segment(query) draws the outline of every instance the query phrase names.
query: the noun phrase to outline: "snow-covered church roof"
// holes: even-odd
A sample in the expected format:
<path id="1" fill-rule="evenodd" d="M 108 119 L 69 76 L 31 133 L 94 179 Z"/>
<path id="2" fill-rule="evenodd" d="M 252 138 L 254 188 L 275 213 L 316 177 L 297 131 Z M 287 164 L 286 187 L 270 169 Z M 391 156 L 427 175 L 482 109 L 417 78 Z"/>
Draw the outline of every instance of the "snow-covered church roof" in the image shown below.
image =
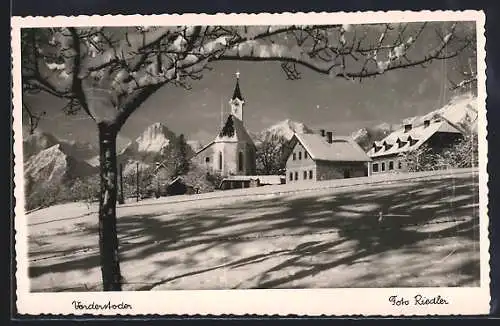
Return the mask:
<path id="1" fill-rule="evenodd" d="M 216 141 L 228 141 L 245 142 L 253 145 L 254 143 L 244 126 L 242 121 L 237 118 L 231 114 L 230 114 L 227 119 L 224 125 L 215 140 Z"/>
<path id="2" fill-rule="evenodd" d="M 202 152 L 213 144 L 217 142 L 243 142 L 255 146 L 255 145 L 252 139 L 245 128 L 242 121 L 230 114 L 227 119 L 224 125 L 215 139 L 202 148 L 196 152 L 195 156 Z"/>

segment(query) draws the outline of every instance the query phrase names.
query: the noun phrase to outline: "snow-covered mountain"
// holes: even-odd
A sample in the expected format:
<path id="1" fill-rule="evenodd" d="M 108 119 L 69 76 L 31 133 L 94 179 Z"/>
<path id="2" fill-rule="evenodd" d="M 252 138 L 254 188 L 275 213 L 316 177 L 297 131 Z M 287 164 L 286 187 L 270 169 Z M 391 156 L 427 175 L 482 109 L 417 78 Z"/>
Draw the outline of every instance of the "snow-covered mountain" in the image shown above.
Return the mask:
<path id="1" fill-rule="evenodd" d="M 89 160 L 98 155 L 98 148 L 91 144 L 86 142 L 70 141 L 63 141 L 60 143 L 66 154 L 80 161 L 85 161 Z"/>
<path id="2" fill-rule="evenodd" d="M 37 154 L 43 150 L 51 147 L 57 144 L 59 144 L 62 150 L 69 156 L 81 161 L 85 161 L 95 157 L 98 153 L 98 149 L 89 143 L 85 142 L 62 140 L 49 133 L 37 130 L 32 134 L 26 136 L 23 140 L 23 153 L 25 161 L 33 155 Z"/>
<path id="3" fill-rule="evenodd" d="M 254 135 L 256 143 L 257 142 L 264 137 L 269 134 L 273 135 L 282 136 L 287 139 L 291 139 L 294 133 L 313 133 L 313 130 L 306 126 L 304 123 L 300 122 L 293 121 L 289 119 L 284 120 L 279 122 L 269 127 Z"/>
<path id="4" fill-rule="evenodd" d="M 28 179 L 33 191 L 43 191 L 49 187 L 54 186 L 56 187 L 77 178 L 83 178 L 97 173 L 97 169 L 82 161 L 80 161 L 69 155 L 61 144 L 56 144 L 28 157 L 24 164 L 24 174 L 27 181 Z"/>
<path id="5" fill-rule="evenodd" d="M 365 149 L 368 149 L 374 141 L 383 139 L 386 136 L 392 131 L 402 127 L 403 124 L 409 124 L 418 125 L 423 124 L 424 120 L 431 120 L 435 118 L 441 118 L 446 120 L 456 126 L 472 130 L 477 130 L 477 97 L 471 94 L 464 94 L 451 99 L 450 102 L 441 108 L 432 111 L 424 115 L 411 117 L 404 119 L 398 124 L 383 123 L 376 126 L 359 129 L 351 134 L 352 138 Z"/>
<path id="6" fill-rule="evenodd" d="M 424 120 L 436 118 L 442 118 L 453 124 L 466 127 L 472 130 L 476 130 L 478 109 L 477 97 L 471 94 L 463 94 L 452 99 L 444 106 L 425 115 L 421 116 L 411 117 L 404 120 L 403 123 L 410 123 L 416 125 L 422 124 Z"/>
<path id="7" fill-rule="evenodd" d="M 34 133 L 27 136 L 23 139 L 23 150 L 24 160 L 26 160 L 33 155 L 38 153 L 43 150 L 53 146 L 59 143 L 59 140 L 51 134 L 37 130 Z"/>
<path id="8" fill-rule="evenodd" d="M 39 198 L 46 198 L 52 200 L 56 200 L 57 195 L 53 191 L 59 191 L 67 186 L 71 187 L 76 178 L 85 179 L 98 173 L 98 168 L 91 166 L 85 161 L 97 155 L 98 151 L 91 144 L 82 142 L 62 140 L 49 133 L 37 130 L 34 133 L 26 135 L 23 140 L 24 177 L 26 184 L 26 191 L 27 207 L 34 205 L 43 205 Z"/>
<path id="9" fill-rule="evenodd" d="M 202 148 L 203 146 L 201 142 L 197 140 L 188 140 L 187 143 L 191 148 L 194 152 L 196 152 Z"/>
<path id="10" fill-rule="evenodd" d="M 154 123 L 146 128 L 139 136 L 124 149 L 120 155 L 124 158 L 133 159 L 139 159 L 146 160 L 150 157 L 159 154 L 169 146 L 169 144 L 177 139 L 176 134 L 169 130 L 167 127 L 160 123 Z"/>
<path id="11" fill-rule="evenodd" d="M 144 169 L 155 166 L 155 163 L 164 159 L 164 155 L 174 148 L 178 148 L 180 136 L 178 136 L 161 123 L 154 123 L 146 128 L 143 132 L 118 155 L 118 161 L 123 164 L 123 172 L 125 175 L 136 170 L 136 164 L 139 163 L 141 169 Z M 192 155 L 195 151 L 192 146 L 187 142 L 186 152 L 188 157 Z"/>

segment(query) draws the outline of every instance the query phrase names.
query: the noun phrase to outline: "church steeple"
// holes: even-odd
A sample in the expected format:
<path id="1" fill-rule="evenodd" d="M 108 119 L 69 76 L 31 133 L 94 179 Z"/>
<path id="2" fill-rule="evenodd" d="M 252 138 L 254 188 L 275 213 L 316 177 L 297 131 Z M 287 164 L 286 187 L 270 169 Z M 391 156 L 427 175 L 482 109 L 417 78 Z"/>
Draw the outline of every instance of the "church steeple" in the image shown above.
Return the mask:
<path id="1" fill-rule="evenodd" d="M 240 75 L 239 71 L 235 73 L 236 77 L 236 83 L 232 98 L 229 102 L 229 103 L 231 107 L 231 114 L 235 117 L 242 121 L 243 121 L 243 107 L 245 102 L 242 96 L 239 84 L 239 79 Z"/>
<path id="2" fill-rule="evenodd" d="M 243 101 L 243 97 L 242 97 L 240 88 L 239 83 L 239 75 L 240 75 L 239 71 L 235 73 L 236 77 L 236 84 L 233 95 L 232 100 L 239 99 Z"/>

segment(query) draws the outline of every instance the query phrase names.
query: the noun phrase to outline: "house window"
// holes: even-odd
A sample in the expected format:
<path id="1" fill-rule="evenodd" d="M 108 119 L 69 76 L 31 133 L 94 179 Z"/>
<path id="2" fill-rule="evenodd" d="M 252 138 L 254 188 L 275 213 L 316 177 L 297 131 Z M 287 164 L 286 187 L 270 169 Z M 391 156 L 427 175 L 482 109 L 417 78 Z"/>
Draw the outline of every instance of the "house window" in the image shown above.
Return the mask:
<path id="1" fill-rule="evenodd" d="M 298 172 L 295 172 L 295 180 L 298 180 Z"/>
<path id="2" fill-rule="evenodd" d="M 393 161 L 389 161 L 389 170 L 393 170 L 394 168 L 394 162 Z"/>
<path id="3" fill-rule="evenodd" d="M 302 152 L 299 152 L 298 155 L 298 159 L 301 160 L 302 158 Z"/>
<path id="4" fill-rule="evenodd" d="M 313 179 L 313 171 L 311 170 L 309 170 L 309 179 Z"/>
<path id="5" fill-rule="evenodd" d="M 222 152 L 219 152 L 219 170 L 222 170 L 223 163 Z"/>
<path id="6" fill-rule="evenodd" d="M 290 172 L 289 175 L 289 180 L 292 181 L 293 181 L 293 172 Z"/>
<path id="7" fill-rule="evenodd" d="M 205 158 L 205 163 L 209 163 L 210 162 L 210 158 L 208 157 Z"/>
<path id="8" fill-rule="evenodd" d="M 239 171 L 243 171 L 244 160 L 243 156 L 243 152 L 240 151 L 238 157 L 238 167 Z"/>
<path id="9" fill-rule="evenodd" d="M 373 163 L 372 166 L 372 170 L 373 172 L 377 172 L 379 171 L 379 167 L 378 163 Z"/>
<path id="10" fill-rule="evenodd" d="M 307 159 L 308 158 L 308 154 L 305 150 L 304 155 L 304 159 Z"/>
<path id="11" fill-rule="evenodd" d="M 307 180 L 307 171 L 303 171 L 303 179 L 306 180 Z"/>
<path id="12" fill-rule="evenodd" d="M 385 171 L 385 162 L 382 162 L 381 165 L 381 171 Z"/>
<path id="13" fill-rule="evenodd" d="M 293 160 L 296 160 L 296 153 L 293 153 Z"/>
<path id="14" fill-rule="evenodd" d="M 398 169 L 402 169 L 402 162 L 400 161 L 398 161 Z"/>

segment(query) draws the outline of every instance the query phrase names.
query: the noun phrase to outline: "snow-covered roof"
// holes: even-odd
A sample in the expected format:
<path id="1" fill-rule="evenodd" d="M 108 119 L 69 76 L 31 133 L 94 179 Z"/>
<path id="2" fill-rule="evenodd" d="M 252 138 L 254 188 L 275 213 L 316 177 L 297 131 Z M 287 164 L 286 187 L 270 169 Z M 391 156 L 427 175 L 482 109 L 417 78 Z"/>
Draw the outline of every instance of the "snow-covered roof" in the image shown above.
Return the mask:
<path id="1" fill-rule="evenodd" d="M 181 182 L 185 181 L 180 177 L 182 176 L 177 176 L 168 183 L 168 186 L 170 186 L 177 182 Z"/>
<path id="2" fill-rule="evenodd" d="M 401 128 L 393 132 L 380 141 L 376 141 L 367 153 L 371 157 L 378 157 L 388 155 L 400 154 L 408 151 L 417 149 L 421 146 L 433 135 L 438 132 L 447 133 L 461 133 L 458 129 L 445 120 L 440 119 L 438 120 L 429 121 L 429 125 L 425 127 L 425 124 L 413 127 L 410 131 L 405 131 L 404 126 Z"/>
<path id="3" fill-rule="evenodd" d="M 204 151 L 211 146 L 216 142 L 245 142 L 254 146 L 255 146 L 253 141 L 243 125 L 243 122 L 231 114 L 230 114 L 227 119 L 225 124 L 215 139 L 197 151 L 193 156 L 194 157 L 200 153 Z"/>
<path id="4" fill-rule="evenodd" d="M 248 175 L 232 175 L 234 176 L 229 176 L 223 180 L 238 181 L 242 181 L 255 180 L 259 179 L 260 183 L 265 184 L 280 184 L 282 178 L 285 178 L 285 176 L 279 175 L 252 175 L 254 176 Z"/>
<path id="5" fill-rule="evenodd" d="M 303 134 L 295 133 L 294 138 L 303 145 L 313 160 L 335 161 L 352 162 L 367 162 L 371 160 L 359 145 L 349 137 L 338 136 L 334 136 L 331 143 L 327 142 L 326 138 L 316 134 Z"/>
<path id="6" fill-rule="evenodd" d="M 211 141 L 211 142 L 204 146 L 196 152 L 193 156 L 194 157 L 198 156 L 197 155 L 205 150 L 214 144 L 214 141 Z"/>
<path id="7" fill-rule="evenodd" d="M 227 119 L 225 124 L 216 138 L 214 142 L 223 141 L 246 142 L 246 143 L 254 145 L 254 143 L 250 136 L 244 127 L 243 122 L 236 117 L 230 114 Z"/>

